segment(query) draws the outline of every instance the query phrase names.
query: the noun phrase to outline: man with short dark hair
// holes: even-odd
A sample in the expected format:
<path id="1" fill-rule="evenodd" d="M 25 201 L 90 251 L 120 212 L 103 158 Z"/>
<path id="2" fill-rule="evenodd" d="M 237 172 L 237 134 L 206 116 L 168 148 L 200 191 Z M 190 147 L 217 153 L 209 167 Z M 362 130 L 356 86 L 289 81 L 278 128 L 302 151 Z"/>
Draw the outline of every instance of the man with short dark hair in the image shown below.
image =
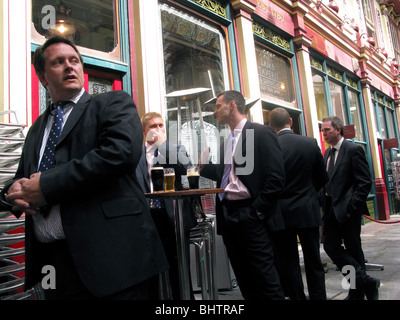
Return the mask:
<path id="1" fill-rule="evenodd" d="M 219 94 L 216 101 L 214 114 L 219 124 L 227 124 L 232 132 L 220 149 L 220 164 L 202 164 L 201 176 L 217 181 L 218 187 L 223 188 L 225 192 L 217 197 L 217 225 L 218 233 L 222 235 L 231 264 L 243 296 L 246 300 L 284 299 L 277 272 L 275 268 L 272 241 L 267 225 L 276 219 L 277 211 L 277 201 L 279 193 L 283 188 L 285 180 L 282 154 L 274 131 L 270 127 L 250 122 L 246 120 L 245 100 L 241 93 L 231 90 Z"/>
<path id="2" fill-rule="evenodd" d="M 320 256 L 320 239 L 319 228 L 321 224 L 321 212 L 317 196 L 318 191 L 324 186 L 328 179 L 324 161 L 321 151 L 315 139 L 296 134 L 291 130 L 292 120 L 287 110 L 279 107 L 270 112 L 270 124 L 278 135 L 278 140 L 282 150 L 285 167 L 286 184 L 279 197 L 279 203 L 285 223 L 285 229 L 275 232 L 275 244 L 278 265 L 277 269 L 280 275 L 281 282 L 286 294 L 292 300 L 306 300 L 299 259 L 298 242 L 299 237 L 303 253 L 308 292 L 310 300 L 326 300 L 325 275 Z"/>
<path id="3" fill-rule="evenodd" d="M 371 187 L 371 178 L 368 163 L 363 148 L 356 144 L 343 138 L 344 124 L 340 118 L 333 116 L 323 119 L 321 130 L 325 141 L 330 145 L 325 154 L 329 179 L 325 187 L 323 224 L 324 250 L 341 271 L 346 266 L 354 267 L 356 275 L 355 288 L 350 288 L 348 299 L 353 300 L 363 300 L 365 294 L 368 300 L 377 300 L 380 281 L 367 275 L 365 267 L 365 260 L 361 242 L 361 220 L 363 214 L 369 215 L 366 203 Z"/>
<path id="4" fill-rule="evenodd" d="M 109 92 L 93 97 L 88 94 L 83 87 L 84 82 L 83 61 L 75 45 L 62 37 L 53 37 L 36 50 L 34 63 L 38 78 L 50 95 L 52 103 L 34 123 L 28 132 L 15 178 L 4 188 L 8 192 L 6 199 L 11 203 L 14 214 L 18 217 L 26 212 L 26 280 L 25 285 L 27 289 L 42 281 L 42 269 L 46 264 L 55 268 L 55 288 L 45 290 L 46 299 L 147 299 L 149 295 L 149 279 L 169 267 L 145 198 L 136 179 L 135 170 L 142 152 L 142 128 L 135 104 L 130 96 L 123 91 Z"/>

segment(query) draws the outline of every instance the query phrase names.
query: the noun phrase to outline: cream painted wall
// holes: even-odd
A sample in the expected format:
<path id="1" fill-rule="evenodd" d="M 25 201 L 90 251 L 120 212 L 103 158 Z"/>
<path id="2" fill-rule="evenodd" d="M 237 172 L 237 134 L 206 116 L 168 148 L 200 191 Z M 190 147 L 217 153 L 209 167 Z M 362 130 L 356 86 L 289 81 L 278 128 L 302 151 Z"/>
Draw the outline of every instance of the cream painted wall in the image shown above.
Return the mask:
<path id="1" fill-rule="evenodd" d="M 4 111 L 4 68 L 0 68 L 0 111 Z M 1 65 L 4 65 L 4 49 L 3 40 L 4 36 L 3 32 L 0 32 L 0 61 Z M 0 0 L 0 30 L 4 30 L 3 7 L 3 0 Z M 0 121 L 4 121 L 3 117 L 1 115 L 0 120 Z"/>
<path id="2" fill-rule="evenodd" d="M 162 43 L 160 19 L 157 15 L 159 14 L 158 4 L 158 0 L 133 0 L 135 26 L 140 26 L 140 28 L 135 28 L 136 47 L 138 87 L 138 106 L 141 115 L 150 111 L 158 112 L 163 114 L 164 106 L 165 102 L 164 97 L 165 92 L 164 85 L 163 57 L 162 50 L 157 50 Z"/>
<path id="3" fill-rule="evenodd" d="M 2 92 L 2 103 L 1 110 L 11 110 L 16 112 L 18 118 L 18 122 L 29 126 L 31 123 L 31 67 L 30 40 L 31 0 L 25 0 L 13 1 L 11 0 L 1 0 L 2 18 L 2 34 L 1 34 L 3 54 L 2 60 L 2 78 L 3 84 L 1 88 Z M 12 123 L 17 121 L 13 115 L 9 119 Z"/>
<path id="4" fill-rule="evenodd" d="M 239 16 L 236 20 L 239 55 L 242 69 L 243 88 L 242 92 L 246 99 L 251 100 L 260 98 L 260 86 L 258 77 L 253 75 L 258 75 L 258 70 L 253 32 L 252 21 L 244 16 Z M 253 122 L 264 123 L 263 117 L 261 99 L 250 109 L 251 117 Z"/>

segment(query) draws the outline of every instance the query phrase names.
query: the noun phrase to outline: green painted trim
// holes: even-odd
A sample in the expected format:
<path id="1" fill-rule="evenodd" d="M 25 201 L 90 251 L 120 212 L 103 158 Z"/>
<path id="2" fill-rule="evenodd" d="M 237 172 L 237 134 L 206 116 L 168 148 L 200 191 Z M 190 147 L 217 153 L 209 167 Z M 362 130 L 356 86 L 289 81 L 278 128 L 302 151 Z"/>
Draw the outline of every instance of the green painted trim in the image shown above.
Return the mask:
<path id="1" fill-rule="evenodd" d="M 124 0 L 118 0 L 119 6 L 120 35 L 121 53 L 121 61 L 110 60 L 89 55 L 83 53 L 81 54 L 84 62 L 86 65 L 106 69 L 122 73 L 121 74 L 122 80 L 123 90 L 131 94 L 131 75 L 129 63 L 130 59 L 129 44 L 129 30 L 128 11 L 127 2 Z M 42 44 L 33 42 L 31 44 L 31 51 L 33 52 Z"/>
<path id="2" fill-rule="evenodd" d="M 231 22 L 228 26 L 229 41 L 230 51 L 231 53 L 232 69 L 234 88 L 235 88 L 240 91 L 241 91 L 241 87 L 240 76 L 238 59 L 237 52 L 236 38 L 235 35 L 234 24 Z M 231 11 L 231 7 L 228 5 L 226 9 L 227 11 L 227 16 L 230 17 L 232 13 Z"/>
<path id="3" fill-rule="evenodd" d="M 212 18 L 218 22 L 226 26 L 230 25 L 233 22 L 227 18 L 225 18 L 206 8 L 200 5 L 189 0 L 176 0 L 177 2 L 182 4 L 185 6 L 205 15 Z M 229 7 L 228 3 L 226 7 L 227 13 L 227 17 L 228 17 L 232 16 L 228 9 Z"/>

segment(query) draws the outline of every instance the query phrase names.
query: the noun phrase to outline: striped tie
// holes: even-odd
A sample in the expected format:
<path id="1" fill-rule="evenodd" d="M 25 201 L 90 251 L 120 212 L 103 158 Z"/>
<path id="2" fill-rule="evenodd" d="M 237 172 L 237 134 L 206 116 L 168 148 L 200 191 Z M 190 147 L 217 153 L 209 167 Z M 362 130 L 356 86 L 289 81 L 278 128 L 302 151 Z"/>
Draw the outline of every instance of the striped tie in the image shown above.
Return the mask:
<path id="1" fill-rule="evenodd" d="M 229 180 L 229 176 L 232 166 L 232 155 L 234 144 L 234 132 L 232 132 L 231 135 L 231 148 L 229 148 L 229 140 L 228 143 L 227 150 L 225 158 L 225 162 L 229 162 L 224 164 L 224 169 L 223 176 L 221 182 L 220 189 L 225 189 L 228 184 Z M 221 201 L 224 199 L 225 193 L 220 193 L 218 195 Z"/>

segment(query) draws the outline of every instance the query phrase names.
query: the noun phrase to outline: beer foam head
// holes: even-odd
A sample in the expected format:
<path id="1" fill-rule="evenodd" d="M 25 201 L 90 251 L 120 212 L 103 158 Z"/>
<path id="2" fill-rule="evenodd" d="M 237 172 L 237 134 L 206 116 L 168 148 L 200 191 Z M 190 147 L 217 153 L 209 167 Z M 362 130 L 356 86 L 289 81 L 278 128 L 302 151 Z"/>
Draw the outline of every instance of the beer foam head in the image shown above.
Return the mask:
<path id="1" fill-rule="evenodd" d="M 162 170 L 165 168 L 161 167 L 152 167 L 151 170 Z"/>
<path id="2" fill-rule="evenodd" d="M 193 168 L 188 168 L 187 175 L 188 176 L 199 176 L 199 173 L 197 168 L 195 167 Z"/>

